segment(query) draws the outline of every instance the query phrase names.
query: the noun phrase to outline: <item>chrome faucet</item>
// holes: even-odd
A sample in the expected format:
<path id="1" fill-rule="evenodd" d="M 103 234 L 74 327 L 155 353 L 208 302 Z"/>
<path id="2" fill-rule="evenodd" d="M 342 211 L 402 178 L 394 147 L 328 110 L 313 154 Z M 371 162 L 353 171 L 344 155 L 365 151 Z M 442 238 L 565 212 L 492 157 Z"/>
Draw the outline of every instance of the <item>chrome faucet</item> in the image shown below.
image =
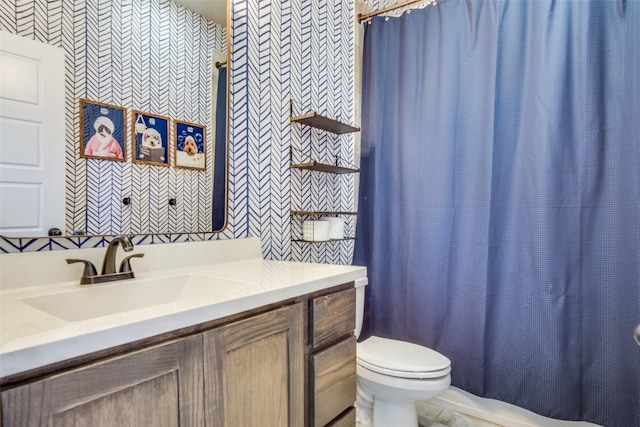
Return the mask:
<path id="1" fill-rule="evenodd" d="M 120 280 L 130 279 L 135 277 L 130 264 L 131 258 L 144 256 L 144 254 L 134 254 L 127 257 L 121 261 L 119 272 L 116 269 L 116 256 L 118 245 L 122 246 L 124 252 L 129 252 L 133 250 L 133 245 L 129 237 L 125 236 L 117 236 L 108 245 L 104 258 L 101 272 L 98 276 L 95 266 L 90 261 L 79 259 L 68 259 L 65 261 L 69 264 L 80 262 L 84 264 L 84 268 L 80 284 L 90 284 L 101 283 Z"/>

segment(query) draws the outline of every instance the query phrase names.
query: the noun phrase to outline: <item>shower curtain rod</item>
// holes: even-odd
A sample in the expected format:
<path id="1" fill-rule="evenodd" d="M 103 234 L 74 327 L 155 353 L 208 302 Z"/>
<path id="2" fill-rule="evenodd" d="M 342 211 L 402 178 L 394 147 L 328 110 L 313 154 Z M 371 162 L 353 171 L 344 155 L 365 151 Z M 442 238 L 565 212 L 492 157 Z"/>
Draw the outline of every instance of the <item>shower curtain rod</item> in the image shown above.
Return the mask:
<path id="1" fill-rule="evenodd" d="M 373 17 L 396 9 L 411 5 L 417 3 L 427 1 L 425 0 L 406 0 L 406 1 L 384 8 L 376 10 L 372 12 L 364 14 L 358 14 L 358 22 L 361 23 Z"/>

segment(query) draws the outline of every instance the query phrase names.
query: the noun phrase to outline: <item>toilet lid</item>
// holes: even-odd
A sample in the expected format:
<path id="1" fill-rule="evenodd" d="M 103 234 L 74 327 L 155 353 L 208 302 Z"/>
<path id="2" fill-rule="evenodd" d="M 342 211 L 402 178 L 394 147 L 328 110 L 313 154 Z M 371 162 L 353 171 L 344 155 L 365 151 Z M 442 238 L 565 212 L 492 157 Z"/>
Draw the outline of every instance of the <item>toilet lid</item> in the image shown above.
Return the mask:
<path id="1" fill-rule="evenodd" d="M 435 378 L 447 375 L 450 371 L 451 362 L 448 358 L 433 350 L 419 345 L 407 342 L 372 336 L 357 345 L 357 357 L 359 365 L 373 371 L 388 375 L 407 378 Z"/>

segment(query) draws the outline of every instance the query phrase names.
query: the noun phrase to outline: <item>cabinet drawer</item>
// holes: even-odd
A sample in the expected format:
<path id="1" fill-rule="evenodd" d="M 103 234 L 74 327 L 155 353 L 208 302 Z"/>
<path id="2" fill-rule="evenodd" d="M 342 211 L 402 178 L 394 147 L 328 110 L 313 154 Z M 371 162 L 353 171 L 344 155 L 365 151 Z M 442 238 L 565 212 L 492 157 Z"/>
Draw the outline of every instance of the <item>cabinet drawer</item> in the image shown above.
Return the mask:
<path id="1" fill-rule="evenodd" d="M 311 301 L 311 331 L 310 338 L 312 347 L 317 348 L 338 340 L 352 334 L 355 327 L 355 290 L 354 288 L 315 298 Z"/>
<path id="2" fill-rule="evenodd" d="M 356 424 L 356 411 L 353 407 L 338 418 L 328 425 L 326 427 L 354 427 Z"/>
<path id="3" fill-rule="evenodd" d="M 324 426 L 336 417 L 353 405 L 356 399 L 356 338 L 353 336 L 311 356 L 311 389 L 313 401 L 311 418 L 315 427 Z"/>

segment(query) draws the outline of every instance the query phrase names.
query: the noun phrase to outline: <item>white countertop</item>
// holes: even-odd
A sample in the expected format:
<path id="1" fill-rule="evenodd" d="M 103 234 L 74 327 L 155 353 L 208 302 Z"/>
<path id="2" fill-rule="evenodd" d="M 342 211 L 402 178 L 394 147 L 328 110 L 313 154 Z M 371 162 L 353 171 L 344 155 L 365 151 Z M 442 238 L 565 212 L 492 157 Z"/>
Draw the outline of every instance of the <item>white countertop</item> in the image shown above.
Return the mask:
<path id="1" fill-rule="evenodd" d="M 208 263 L 204 260 L 195 266 L 175 267 L 157 271 L 145 271 L 144 264 L 135 279 L 98 285 L 79 286 L 77 281 L 26 287 L 10 287 L 0 292 L 0 378 L 53 363 L 181 328 L 220 318 L 366 277 L 365 267 L 264 260 L 257 258 L 242 259 L 241 255 L 238 260 Z M 93 306 L 81 307 L 73 306 L 69 313 L 54 315 L 35 307 L 39 298 L 60 299 L 71 305 L 78 290 L 83 293 L 82 297 L 90 296 Z M 111 298 L 114 302 L 149 300 L 150 306 L 129 308 L 125 311 L 100 313 L 101 303 L 110 304 L 108 295 L 116 295 L 119 300 Z M 150 292 L 156 285 L 165 292 L 166 298 L 159 292 Z M 256 251 L 245 251 L 247 256 L 253 257 Z M 81 312 L 85 309 L 95 311 L 89 314 Z M 139 246 L 140 252 L 145 252 L 145 246 Z M 80 320 L 73 319 L 76 311 Z M 169 244 L 162 250 L 170 250 Z"/>

